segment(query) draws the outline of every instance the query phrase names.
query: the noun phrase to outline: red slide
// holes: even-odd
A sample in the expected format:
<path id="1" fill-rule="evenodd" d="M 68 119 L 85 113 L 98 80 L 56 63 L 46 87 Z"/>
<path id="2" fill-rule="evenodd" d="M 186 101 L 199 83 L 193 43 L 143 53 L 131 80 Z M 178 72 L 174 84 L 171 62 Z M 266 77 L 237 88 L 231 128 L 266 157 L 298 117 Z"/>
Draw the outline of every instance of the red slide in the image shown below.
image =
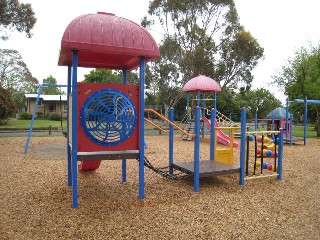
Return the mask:
<path id="1" fill-rule="evenodd" d="M 94 160 L 92 161 L 81 161 L 78 166 L 78 169 L 79 171 L 94 170 L 98 169 L 101 163 L 101 160 Z"/>
<path id="2" fill-rule="evenodd" d="M 224 133 L 220 130 L 216 130 L 217 134 L 217 141 L 220 143 L 229 147 L 230 145 L 230 137 Z M 208 129 L 212 128 L 211 127 L 211 120 L 205 117 L 203 117 L 203 120 L 206 124 Z M 238 141 L 234 140 L 233 145 L 234 143 L 234 148 L 238 148 L 239 144 L 238 145 Z M 217 121 L 215 119 L 215 127 L 219 127 L 219 125 Z"/>

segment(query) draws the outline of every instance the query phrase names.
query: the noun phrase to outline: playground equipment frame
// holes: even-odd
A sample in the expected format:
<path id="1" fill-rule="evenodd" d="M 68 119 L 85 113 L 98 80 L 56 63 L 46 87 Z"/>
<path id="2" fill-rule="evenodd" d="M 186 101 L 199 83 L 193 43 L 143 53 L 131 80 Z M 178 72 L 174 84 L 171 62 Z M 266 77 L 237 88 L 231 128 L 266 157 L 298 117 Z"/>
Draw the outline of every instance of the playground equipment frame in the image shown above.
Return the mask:
<path id="1" fill-rule="evenodd" d="M 26 155 L 27 154 L 29 145 L 33 127 L 38 105 L 41 93 L 42 93 L 42 88 L 45 87 L 68 87 L 67 85 L 51 84 L 40 84 L 38 89 L 37 96 L 32 117 L 30 124 L 28 135 L 24 151 L 24 155 Z M 67 112 L 67 119 L 68 117 L 68 110 Z"/>
<path id="2" fill-rule="evenodd" d="M 320 100 L 308 100 L 307 96 L 303 99 L 295 99 L 292 101 L 290 102 L 296 103 L 303 103 L 304 105 L 304 134 L 303 139 L 304 145 L 306 145 L 307 131 L 307 118 L 308 104 L 320 104 Z M 286 126 L 288 126 L 288 121 L 289 101 L 290 103 L 289 99 L 287 97 L 286 102 Z M 290 137 L 289 142 L 291 146 L 293 144 L 292 129 L 292 122 L 293 124 L 292 116 L 289 118 L 291 119 L 290 130 Z"/>

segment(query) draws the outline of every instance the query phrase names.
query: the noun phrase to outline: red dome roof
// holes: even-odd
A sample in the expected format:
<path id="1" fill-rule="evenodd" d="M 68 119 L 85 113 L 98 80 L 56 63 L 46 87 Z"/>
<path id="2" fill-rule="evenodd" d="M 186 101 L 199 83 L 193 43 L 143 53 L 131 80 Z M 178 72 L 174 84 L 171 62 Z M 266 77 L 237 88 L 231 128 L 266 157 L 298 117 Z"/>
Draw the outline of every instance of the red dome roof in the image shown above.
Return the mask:
<path id="1" fill-rule="evenodd" d="M 61 48 L 58 65 L 63 66 L 67 66 L 72 64 L 72 50 L 79 50 L 78 66 L 83 67 L 103 68 L 112 69 L 126 69 L 130 70 L 139 66 L 139 58 L 144 55 L 146 62 L 156 59 L 160 55 L 158 46 L 153 38 L 147 30 L 141 26 L 131 21 L 114 15 L 115 14 L 97 12 L 97 14 L 88 14 L 79 16 L 70 23 L 64 33 L 61 42 Z"/>
<path id="2" fill-rule="evenodd" d="M 186 92 L 198 92 L 196 91 L 205 92 L 217 92 L 221 91 L 221 89 L 218 83 L 214 80 L 208 77 L 202 75 L 198 75 L 200 76 L 193 78 L 186 83 L 183 88 L 183 91 Z"/>

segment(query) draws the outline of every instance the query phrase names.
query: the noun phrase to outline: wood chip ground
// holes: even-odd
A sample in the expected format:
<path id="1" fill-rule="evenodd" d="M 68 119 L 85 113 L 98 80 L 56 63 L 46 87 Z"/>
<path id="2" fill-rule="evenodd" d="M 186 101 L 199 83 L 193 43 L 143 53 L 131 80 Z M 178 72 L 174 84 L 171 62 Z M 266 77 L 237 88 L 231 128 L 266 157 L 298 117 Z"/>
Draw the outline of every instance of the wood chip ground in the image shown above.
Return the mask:
<path id="1" fill-rule="evenodd" d="M 145 168 L 145 200 L 138 200 L 138 165 L 136 160 L 128 160 L 127 166 L 128 170 L 126 183 L 121 183 L 121 161 L 103 161 L 99 169 L 94 172 L 79 173 L 79 209 L 71 209 L 71 189 L 67 185 L 67 165 L 65 148 L 66 140 L 62 137 L 32 137 L 28 154 L 25 158 L 23 153 L 26 140 L 25 136 L 20 138 L 0 138 L 0 239 L 154 239 L 305 239 L 320 239 L 320 139 L 308 139 L 307 145 L 284 146 L 283 181 L 278 181 L 273 178 L 250 180 L 242 187 L 238 185 L 239 179 L 238 175 L 221 176 L 216 178 L 203 178 L 200 182 L 200 193 L 193 192 L 193 181 L 189 179 L 175 181 L 166 179 Z M 168 136 L 147 136 L 148 149 L 145 154 L 155 166 L 168 166 Z M 193 142 L 182 141 L 177 135 L 174 148 L 175 161 L 191 161 L 193 157 Z M 209 140 L 204 138 L 201 142 L 201 159 L 209 159 Z"/>

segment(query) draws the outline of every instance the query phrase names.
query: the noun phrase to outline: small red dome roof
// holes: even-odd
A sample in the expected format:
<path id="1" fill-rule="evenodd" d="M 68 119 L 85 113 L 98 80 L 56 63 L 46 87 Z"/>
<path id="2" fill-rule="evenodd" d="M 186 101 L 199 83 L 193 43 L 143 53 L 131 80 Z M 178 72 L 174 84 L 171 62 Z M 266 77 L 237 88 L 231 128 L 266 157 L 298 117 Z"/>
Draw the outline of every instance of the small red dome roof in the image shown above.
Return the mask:
<path id="1" fill-rule="evenodd" d="M 139 60 L 141 56 L 145 57 L 146 62 L 151 61 L 159 57 L 160 54 L 158 46 L 153 38 L 147 30 L 141 26 L 127 19 L 115 16 L 114 14 L 99 12 L 96 14 L 88 14 L 79 16 L 70 23 L 66 29 L 61 40 L 61 48 L 58 65 L 63 66 L 67 66 L 72 64 L 72 50 L 79 50 L 78 66 L 85 67 L 115 69 L 133 69 L 139 66 Z"/>
<path id="2" fill-rule="evenodd" d="M 182 90 L 185 92 L 198 92 L 196 91 L 205 92 L 220 92 L 221 90 L 221 89 L 218 83 L 214 80 L 208 77 L 201 75 L 198 76 L 194 78 L 193 78 L 187 82 L 184 86 Z"/>

